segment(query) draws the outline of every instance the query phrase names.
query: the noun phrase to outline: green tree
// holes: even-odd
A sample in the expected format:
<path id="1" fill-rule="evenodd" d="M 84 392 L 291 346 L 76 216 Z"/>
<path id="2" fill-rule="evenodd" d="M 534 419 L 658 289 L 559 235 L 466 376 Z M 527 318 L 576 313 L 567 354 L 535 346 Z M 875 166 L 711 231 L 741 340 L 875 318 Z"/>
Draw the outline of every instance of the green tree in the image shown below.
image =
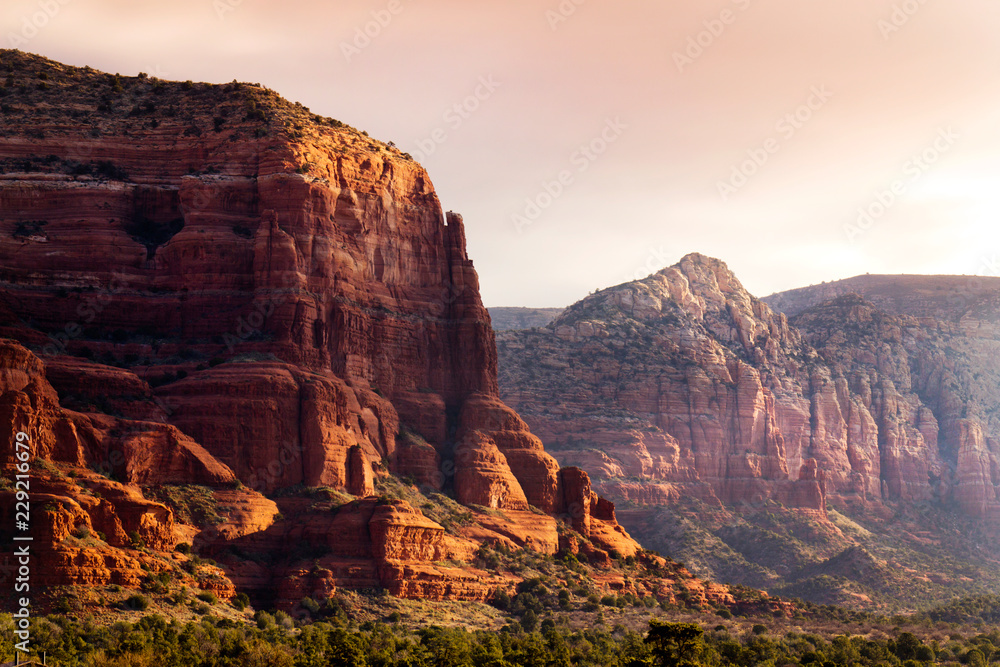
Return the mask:
<path id="1" fill-rule="evenodd" d="M 650 628 L 645 641 L 651 648 L 656 664 L 666 667 L 693 667 L 698 665 L 698 660 L 704 650 L 703 631 L 701 627 L 695 624 L 685 623 L 665 623 L 654 619 L 650 622 Z"/>
<path id="2" fill-rule="evenodd" d="M 974 648 L 966 653 L 963 662 L 971 667 L 985 667 L 986 663 L 985 655 L 978 649 Z"/>
<path id="3" fill-rule="evenodd" d="M 916 636 L 909 632 L 903 632 L 897 638 L 894 643 L 890 646 L 897 657 L 904 661 L 916 658 L 917 649 L 923 644 Z"/>
<path id="4" fill-rule="evenodd" d="M 327 652 L 328 660 L 329 667 L 367 667 L 367 661 L 365 647 L 359 635 L 348 633 L 345 629 L 338 628 L 333 630 L 328 634 L 327 641 L 329 648 Z"/>

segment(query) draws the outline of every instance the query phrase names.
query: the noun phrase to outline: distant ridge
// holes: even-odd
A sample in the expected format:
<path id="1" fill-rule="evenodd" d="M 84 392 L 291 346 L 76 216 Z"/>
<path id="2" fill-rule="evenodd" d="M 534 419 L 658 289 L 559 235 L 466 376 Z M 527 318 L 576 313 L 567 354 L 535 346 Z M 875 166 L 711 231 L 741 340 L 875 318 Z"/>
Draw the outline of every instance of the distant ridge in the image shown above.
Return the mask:
<path id="1" fill-rule="evenodd" d="M 898 315 L 904 314 L 919 318 L 930 317 L 951 320 L 958 319 L 974 307 L 995 300 L 1000 290 L 1000 277 L 937 275 L 860 275 L 848 279 L 784 291 L 762 298 L 769 306 L 791 317 L 826 301 L 851 293 L 858 294 L 885 311 Z"/>
<path id="2" fill-rule="evenodd" d="M 543 327 L 551 322 L 563 312 L 565 308 L 537 308 L 515 307 L 496 307 L 488 309 L 492 322 L 494 331 L 521 330 Z"/>

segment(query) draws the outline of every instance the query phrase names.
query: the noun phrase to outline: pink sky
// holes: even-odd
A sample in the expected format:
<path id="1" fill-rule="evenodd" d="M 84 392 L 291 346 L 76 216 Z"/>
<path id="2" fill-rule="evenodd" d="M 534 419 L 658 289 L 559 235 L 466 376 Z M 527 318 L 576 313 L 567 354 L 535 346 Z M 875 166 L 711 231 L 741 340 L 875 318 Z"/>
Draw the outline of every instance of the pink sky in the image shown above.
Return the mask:
<path id="1" fill-rule="evenodd" d="M 566 305 L 596 289 L 649 273 L 693 250 L 725 259 L 756 295 L 862 273 L 978 273 L 1000 254 L 1000 150 L 1000 6 L 993 0 L 709 0 L 621 1 L 344 0 L 340 2 L 237 0 L 176 0 L 167 4 L 129 0 L 7 0 L 0 11 L 3 42 L 58 60 L 129 75 L 142 71 L 168 79 L 260 82 L 324 115 L 343 120 L 416 155 L 437 137 L 423 158 L 446 209 L 462 212 L 487 305 Z M 386 23 L 363 49 L 344 49 L 374 17 Z M 874 214 L 858 226 L 860 207 Z M 593 141 L 600 155 L 579 152 Z M 686 49 L 700 38 L 701 52 Z"/>

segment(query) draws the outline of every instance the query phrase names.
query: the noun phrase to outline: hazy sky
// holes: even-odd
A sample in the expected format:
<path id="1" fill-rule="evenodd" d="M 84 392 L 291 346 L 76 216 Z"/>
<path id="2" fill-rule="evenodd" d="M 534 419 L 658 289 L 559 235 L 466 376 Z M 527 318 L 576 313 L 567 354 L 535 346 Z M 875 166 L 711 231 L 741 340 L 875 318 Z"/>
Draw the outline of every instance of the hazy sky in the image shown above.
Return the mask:
<path id="1" fill-rule="evenodd" d="M 285 0 L 4 0 L 2 43 L 72 64 L 133 75 L 141 70 L 166 79 L 259 82 L 323 115 L 333 116 L 423 158 L 446 210 L 462 212 L 486 305 L 565 306 L 593 290 L 645 275 L 695 251 L 723 258 L 756 295 L 864 273 L 973 273 L 994 271 L 1000 246 L 1000 4 L 993 0 L 493 0 Z"/>

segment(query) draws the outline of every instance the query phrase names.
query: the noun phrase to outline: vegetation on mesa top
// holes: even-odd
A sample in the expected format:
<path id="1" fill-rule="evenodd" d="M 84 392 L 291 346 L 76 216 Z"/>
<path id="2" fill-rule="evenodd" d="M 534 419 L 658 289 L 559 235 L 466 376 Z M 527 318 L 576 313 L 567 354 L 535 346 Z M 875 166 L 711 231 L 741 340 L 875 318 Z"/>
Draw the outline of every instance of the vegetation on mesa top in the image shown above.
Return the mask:
<path id="1" fill-rule="evenodd" d="M 281 135 L 291 140 L 299 140 L 322 131 L 339 130 L 359 137 L 402 158 L 411 159 L 394 147 L 368 138 L 367 134 L 337 120 L 312 113 L 307 106 L 287 101 L 277 93 L 257 83 L 234 82 L 223 84 L 166 81 L 143 73 L 133 77 L 103 73 L 92 68 L 68 66 L 43 57 L 14 50 L 0 49 L 0 136 L 11 133 L 15 124 L 18 132 L 41 139 L 48 133 L 65 131 L 52 125 L 50 120 L 73 121 L 90 127 L 90 135 L 97 138 L 106 133 L 140 133 L 154 131 L 164 124 L 184 126 L 183 135 L 195 136 L 232 130 L 231 140 Z"/>

